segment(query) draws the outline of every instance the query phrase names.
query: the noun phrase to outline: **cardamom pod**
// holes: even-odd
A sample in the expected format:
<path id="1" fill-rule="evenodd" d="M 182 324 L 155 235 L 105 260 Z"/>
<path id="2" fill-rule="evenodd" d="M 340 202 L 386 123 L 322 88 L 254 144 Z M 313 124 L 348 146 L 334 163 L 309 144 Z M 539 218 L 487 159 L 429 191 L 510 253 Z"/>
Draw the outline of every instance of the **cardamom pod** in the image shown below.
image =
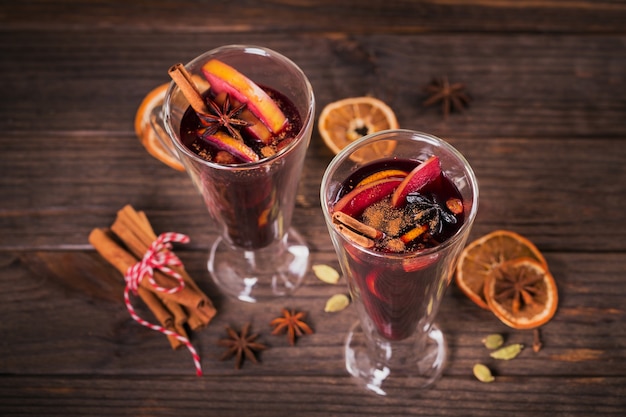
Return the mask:
<path id="1" fill-rule="evenodd" d="M 326 283 L 331 284 L 337 284 L 340 278 L 340 273 L 332 267 L 328 265 L 322 264 L 317 264 L 312 266 L 312 269 L 317 278 Z"/>
<path id="2" fill-rule="evenodd" d="M 504 341 L 502 335 L 498 334 L 490 334 L 482 340 L 482 342 L 486 348 L 492 350 L 501 347 Z"/>
<path id="3" fill-rule="evenodd" d="M 521 344 L 512 344 L 507 346 L 490 353 L 490 356 L 495 359 L 505 360 L 509 360 L 513 359 L 523 350 L 524 346 Z"/>
<path id="4" fill-rule="evenodd" d="M 324 310 L 326 312 L 337 312 L 342 310 L 346 308 L 350 304 L 350 300 L 348 296 L 344 294 L 335 294 L 327 300 Z"/>
<path id="5" fill-rule="evenodd" d="M 492 374 L 489 368 L 486 366 L 482 364 L 479 363 L 474 365 L 473 369 L 473 373 L 476 378 L 480 381 L 486 383 L 493 382 L 495 379 Z"/>

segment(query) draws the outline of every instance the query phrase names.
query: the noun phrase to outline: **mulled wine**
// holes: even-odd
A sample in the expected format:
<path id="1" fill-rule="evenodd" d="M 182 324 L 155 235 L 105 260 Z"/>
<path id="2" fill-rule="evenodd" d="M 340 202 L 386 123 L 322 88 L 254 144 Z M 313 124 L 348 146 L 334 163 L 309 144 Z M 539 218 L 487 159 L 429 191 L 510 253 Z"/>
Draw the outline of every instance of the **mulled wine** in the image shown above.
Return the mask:
<path id="1" fill-rule="evenodd" d="M 446 280 L 439 283 L 442 288 L 433 291 L 433 276 L 440 276 L 441 261 L 437 252 L 424 256 L 410 256 L 438 246 L 454 236 L 464 223 L 465 217 L 461 193 L 441 169 L 438 157 L 432 157 L 424 161 L 393 158 L 379 160 L 364 166 L 354 172 L 341 184 L 332 208 L 334 226 L 346 239 L 344 246 L 347 255 L 346 260 L 353 279 L 350 281 L 351 291 L 358 293 L 363 301 L 363 307 L 381 335 L 391 340 L 402 340 L 412 335 L 421 320 L 427 320 L 436 309 L 439 298 L 428 295 L 445 291 Z M 354 244 L 369 249 L 370 253 L 354 249 Z M 377 262 L 372 262 L 372 252 L 381 254 Z"/>
<path id="2" fill-rule="evenodd" d="M 245 82 L 262 91 L 275 109 L 265 121 L 260 103 L 255 108 L 252 99 L 242 105 L 238 91 L 219 88 L 222 81 L 205 74 L 217 88 L 211 87 L 202 95 L 207 104 L 208 113 L 198 113 L 191 105 L 185 112 L 180 123 L 180 138 L 183 145 L 203 160 L 228 167 L 228 170 L 202 170 L 197 177 L 206 204 L 214 218 L 220 219 L 230 242 L 239 247 L 251 250 L 265 247 L 285 235 L 284 225 L 290 223 L 292 204 L 285 204 L 294 186 L 294 179 L 299 177 L 301 169 L 299 158 L 284 158 L 275 164 L 269 163 L 267 169 L 253 169 L 259 164 L 282 152 L 297 138 L 303 127 L 303 121 L 296 107 L 286 96 L 271 88 L 254 84 L 250 79 Z M 273 127 L 271 118 L 272 114 L 280 114 L 279 122 Z M 290 207 L 286 211 L 280 207 Z"/>
<path id="3" fill-rule="evenodd" d="M 251 125 L 243 125 L 239 130 L 240 138 L 236 139 L 249 148 L 258 156 L 258 160 L 252 161 L 244 155 L 232 150 L 215 140 L 208 140 L 204 133 L 207 123 L 194 110 L 190 105 L 181 119 L 180 137 L 184 145 L 202 159 L 221 164 L 240 164 L 250 162 L 256 162 L 264 158 L 271 157 L 282 149 L 299 133 L 302 127 L 302 120 L 294 104 L 286 97 L 279 92 L 268 87 L 262 87 L 269 97 L 274 101 L 285 116 L 287 120 L 283 128 L 277 133 L 266 130 L 266 137 L 260 137 L 255 133 L 256 127 L 252 123 L 258 124 L 262 122 L 253 119 L 246 107 L 228 97 L 229 105 L 227 110 L 235 110 L 241 106 L 242 120 Z M 227 94 L 216 94 L 210 89 L 204 93 L 205 100 L 212 101 L 217 104 L 220 113 L 224 113 L 224 105 Z M 219 131 L 229 134 L 228 129 L 220 128 Z"/>

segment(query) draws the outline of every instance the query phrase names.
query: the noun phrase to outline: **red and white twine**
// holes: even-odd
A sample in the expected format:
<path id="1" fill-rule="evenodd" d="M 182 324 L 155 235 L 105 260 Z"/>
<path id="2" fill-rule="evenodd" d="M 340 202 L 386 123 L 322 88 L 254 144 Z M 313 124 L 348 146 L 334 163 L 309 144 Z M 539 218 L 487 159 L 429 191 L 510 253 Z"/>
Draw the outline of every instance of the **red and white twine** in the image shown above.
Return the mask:
<path id="1" fill-rule="evenodd" d="M 184 243 L 188 243 L 190 239 L 187 235 L 171 232 L 160 234 L 145 254 L 141 261 L 130 267 L 128 269 L 124 277 L 126 282 L 124 293 L 125 304 L 132 318 L 140 324 L 151 329 L 175 338 L 185 345 L 191 354 L 195 365 L 197 375 L 202 377 L 202 370 L 198 353 L 190 342 L 188 338 L 168 329 L 156 324 L 151 323 L 139 317 L 132 305 L 130 298 L 130 291 L 135 295 L 142 279 L 147 278 L 156 291 L 171 294 L 175 293 L 183 289 L 185 285 L 183 277 L 178 273 L 169 267 L 172 266 L 181 266 L 183 262 L 171 251 L 172 247 L 171 242 Z M 171 288 L 160 287 L 154 279 L 154 269 L 158 269 L 172 277 L 178 281 L 178 286 Z"/>

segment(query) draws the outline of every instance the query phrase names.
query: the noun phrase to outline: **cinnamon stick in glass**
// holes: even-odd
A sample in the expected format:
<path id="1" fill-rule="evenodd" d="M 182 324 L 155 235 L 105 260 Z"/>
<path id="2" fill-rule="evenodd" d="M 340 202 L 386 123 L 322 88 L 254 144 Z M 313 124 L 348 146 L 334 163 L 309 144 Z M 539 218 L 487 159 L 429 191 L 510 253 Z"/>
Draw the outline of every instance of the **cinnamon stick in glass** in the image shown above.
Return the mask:
<path id="1" fill-rule="evenodd" d="M 196 113 L 207 114 L 209 113 L 205 101 L 193 82 L 191 77 L 182 63 L 179 63 L 172 66 L 168 71 L 168 73 L 172 79 L 177 85 L 189 103 Z"/>

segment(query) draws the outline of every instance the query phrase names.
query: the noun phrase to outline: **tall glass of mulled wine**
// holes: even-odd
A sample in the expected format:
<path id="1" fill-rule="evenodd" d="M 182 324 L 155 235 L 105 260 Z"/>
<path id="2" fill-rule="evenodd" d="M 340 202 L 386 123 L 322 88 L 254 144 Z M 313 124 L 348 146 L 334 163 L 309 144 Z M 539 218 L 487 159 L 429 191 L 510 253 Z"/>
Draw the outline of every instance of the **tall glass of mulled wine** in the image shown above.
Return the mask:
<path id="1" fill-rule="evenodd" d="M 478 186 L 474 173 L 465 158 L 447 142 L 427 134 L 406 130 L 388 130 L 369 135 L 354 142 L 339 153 L 328 166 L 321 182 L 321 204 L 327 226 L 359 318 L 349 331 L 345 344 L 346 369 L 370 390 L 381 395 L 415 395 L 419 390 L 432 384 L 442 373 L 447 355 L 444 334 L 433 322 L 475 218 L 478 206 Z M 382 148 L 387 154 L 374 156 Z"/>
<path id="2" fill-rule="evenodd" d="M 162 141 L 180 160 L 200 193 L 219 232 L 210 250 L 208 268 L 213 279 L 223 291 L 243 301 L 254 302 L 289 294 L 300 285 L 308 267 L 309 249 L 291 225 L 298 185 L 313 126 L 315 101 L 311 86 L 306 76 L 298 66 L 280 53 L 259 46 L 231 45 L 218 48 L 205 53 L 179 68 L 179 78 L 192 85 L 206 106 L 199 112 L 192 104 L 188 88 L 170 73 L 174 80 L 167 91 L 161 111 L 157 113 L 152 125 Z"/>

